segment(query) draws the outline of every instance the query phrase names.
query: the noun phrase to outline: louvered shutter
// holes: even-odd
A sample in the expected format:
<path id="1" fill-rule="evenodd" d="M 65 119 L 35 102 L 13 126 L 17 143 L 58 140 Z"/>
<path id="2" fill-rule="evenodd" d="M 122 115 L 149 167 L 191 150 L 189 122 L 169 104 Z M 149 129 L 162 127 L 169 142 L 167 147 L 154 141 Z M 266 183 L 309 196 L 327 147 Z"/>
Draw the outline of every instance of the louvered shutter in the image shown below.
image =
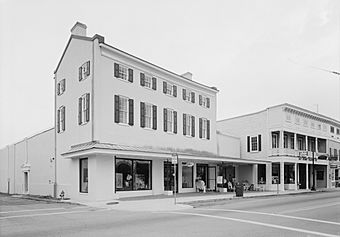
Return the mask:
<path id="1" fill-rule="evenodd" d="M 82 67 L 79 67 L 79 80 L 80 82 L 83 78 L 82 77 Z"/>
<path id="2" fill-rule="evenodd" d="M 182 91 L 182 96 L 183 100 L 186 100 L 186 89 L 183 88 Z"/>
<path id="3" fill-rule="evenodd" d="M 63 91 L 62 89 L 63 93 L 66 89 L 66 79 L 63 79 L 62 81 L 62 85 Z"/>
<path id="4" fill-rule="evenodd" d="M 177 97 L 177 86 L 175 85 L 173 85 L 173 96 L 176 97 Z"/>
<path id="5" fill-rule="evenodd" d="M 119 78 L 119 64 L 115 63 L 114 63 L 114 76 L 117 78 Z"/>
<path id="6" fill-rule="evenodd" d="M 210 137 L 210 120 L 207 120 L 207 138 L 209 141 Z"/>
<path id="7" fill-rule="evenodd" d="M 132 83 L 133 81 L 133 69 L 130 69 L 129 67 L 128 72 L 128 81 Z"/>
<path id="8" fill-rule="evenodd" d="M 191 92 L 191 102 L 194 103 L 195 103 L 195 93 L 193 92 Z"/>
<path id="9" fill-rule="evenodd" d="M 157 90 L 157 80 L 154 76 L 152 79 L 152 88 L 153 90 Z"/>
<path id="10" fill-rule="evenodd" d="M 82 100 L 81 96 L 78 100 L 78 124 L 81 125 L 82 123 Z"/>
<path id="11" fill-rule="evenodd" d="M 128 101 L 129 105 L 129 125 L 132 126 L 134 125 L 134 112 L 133 99 L 129 99 Z"/>
<path id="12" fill-rule="evenodd" d="M 86 121 L 87 123 L 90 119 L 90 95 L 88 92 L 86 95 Z"/>
<path id="13" fill-rule="evenodd" d="M 163 81 L 163 93 L 165 93 L 166 95 L 167 91 L 167 82 Z"/>
<path id="14" fill-rule="evenodd" d="M 174 128 L 173 133 L 177 134 L 177 111 L 173 111 L 173 114 L 174 118 L 173 116 L 174 124 Z"/>
<path id="15" fill-rule="evenodd" d="M 183 135 L 186 135 L 186 117 L 187 115 L 183 113 Z"/>
<path id="16" fill-rule="evenodd" d="M 57 83 L 57 95 L 60 95 L 60 83 Z"/>
<path id="17" fill-rule="evenodd" d="M 164 108 L 163 113 L 164 128 L 164 131 L 167 132 L 167 110 L 168 109 Z"/>
<path id="18" fill-rule="evenodd" d="M 119 119 L 119 108 L 120 110 L 119 105 L 119 97 L 120 96 L 116 95 L 114 97 L 114 111 L 115 111 L 114 113 L 115 117 L 114 119 L 115 123 L 119 123 L 120 122 Z"/>
<path id="19" fill-rule="evenodd" d="M 247 136 L 247 152 L 250 152 L 250 136 Z"/>
<path id="20" fill-rule="evenodd" d="M 140 119 L 141 127 L 144 128 L 145 126 L 145 104 L 144 102 L 140 102 Z"/>
<path id="21" fill-rule="evenodd" d="M 258 151 L 261 151 L 261 135 L 258 135 Z"/>
<path id="22" fill-rule="evenodd" d="M 202 95 L 199 95 L 199 105 L 202 105 Z"/>
<path id="23" fill-rule="evenodd" d="M 191 136 L 194 137 L 195 137 L 195 117 L 193 116 L 190 118 L 192 119 L 192 123 Z"/>
<path id="24" fill-rule="evenodd" d="M 60 109 L 58 109 L 57 112 L 57 133 L 61 132 L 60 131 Z"/>
<path id="25" fill-rule="evenodd" d="M 140 73 L 140 84 L 141 86 L 145 86 L 145 77 L 144 73 Z"/>
<path id="26" fill-rule="evenodd" d="M 206 98 L 206 104 L 207 108 L 210 108 L 210 98 Z"/>
<path id="27" fill-rule="evenodd" d="M 157 128 L 157 106 L 155 105 L 153 105 L 152 108 L 153 124 L 153 127 L 152 127 L 155 131 Z"/>
<path id="28" fill-rule="evenodd" d="M 199 117 L 199 138 L 202 138 L 202 122 L 203 122 L 201 117 L 200 119 Z"/>
<path id="29" fill-rule="evenodd" d="M 62 113 L 61 117 L 62 119 L 61 120 L 63 121 L 62 126 L 62 130 L 65 131 L 65 122 L 66 124 L 65 117 L 65 107 L 62 107 Z"/>
<path id="30" fill-rule="evenodd" d="M 86 64 L 86 75 L 89 76 L 90 74 L 90 61 L 87 61 Z"/>

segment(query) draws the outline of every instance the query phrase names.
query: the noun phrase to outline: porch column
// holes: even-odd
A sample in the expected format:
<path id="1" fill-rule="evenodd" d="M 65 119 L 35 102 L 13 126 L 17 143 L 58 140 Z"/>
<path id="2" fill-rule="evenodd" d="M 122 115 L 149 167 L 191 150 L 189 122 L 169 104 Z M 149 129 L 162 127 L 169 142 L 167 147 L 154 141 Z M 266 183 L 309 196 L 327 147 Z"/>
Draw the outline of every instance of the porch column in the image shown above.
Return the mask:
<path id="1" fill-rule="evenodd" d="M 296 132 L 295 134 L 294 132 L 294 150 L 298 150 L 297 136 Z"/>
<path id="2" fill-rule="evenodd" d="M 271 190 L 272 180 L 272 164 L 270 163 L 268 164 L 266 164 L 266 190 Z"/>
<path id="3" fill-rule="evenodd" d="M 318 138 L 315 138 L 315 152 L 318 153 Z M 315 156 L 315 157 L 317 157 Z M 316 155 L 316 154 L 315 154 Z"/>
<path id="4" fill-rule="evenodd" d="M 305 139 L 305 151 L 308 151 L 308 137 L 306 134 Z"/>
<path id="5" fill-rule="evenodd" d="M 284 148 L 284 132 L 282 129 L 280 132 L 280 146 L 278 147 L 283 148 Z"/>
<path id="6" fill-rule="evenodd" d="M 257 181 L 258 175 L 258 164 L 253 164 L 252 171 L 252 176 L 253 182 L 255 189 L 258 185 L 258 179 Z"/>
<path id="7" fill-rule="evenodd" d="M 294 165 L 294 176 L 295 174 L 294 181 L 295 179 L 294 183 L 295 185 L 294 190 L 298 190 L 298 182 L 297 181 L 298 173 L 297 169 L 298 167 L 296 162 Z"/>
<path id="8" fill-rule="evenodd" d="M 307 166 L 309 166 L 307 162 L 306 167 L 306 189 L 309 189 L 309 167 Z"/>
<path id="9" fill-rule="evenodd" d="M 284 162 L 280 162 L 280 191 L 284 191 Z"/>

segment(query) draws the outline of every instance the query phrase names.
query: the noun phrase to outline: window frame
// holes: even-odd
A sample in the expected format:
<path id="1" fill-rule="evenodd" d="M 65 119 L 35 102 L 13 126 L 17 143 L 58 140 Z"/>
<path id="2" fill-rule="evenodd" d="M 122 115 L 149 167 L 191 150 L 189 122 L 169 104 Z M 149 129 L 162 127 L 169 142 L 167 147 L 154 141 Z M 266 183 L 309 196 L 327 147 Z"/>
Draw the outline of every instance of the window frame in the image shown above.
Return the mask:
<path id="1" fill-rule="evenodd" d="M 90 108 L 90 93 L 86 93 L 84 94 L 80 97 L 81 99 L 81 123 L 78 125 L 83 125 L 87 124 L 90 120 L 90 113 L 88 112 Z M 89 113 L 89 118 L 87 122 L 86 120 L 86 114 Z M 87 103 L 87 98 L 86 100 L 87 95 L 89 95 L 89 100 Z M 79 114 L 79 111 L 78 112 Z"/>
<path id="2" fill-rule="evenodd" d="M 174 133 L 174 110 L 172 109 L 166 108 L 167 110 L 167 132 L 170 133 Z M 171 128 L 171 129 L 168 128 L 172 127 Z"/>
<path id="3" fill-rule="evenodd" d="M 250 136 L 250 152 L 257 152 L 259 151 L 258 147 L 259 149 L 258 144 L 259 146 L 258 141 L 258 136 Z M 256 150 L 255 148 L 254 150 L 255 146 L 252 145 L 256 144 Z M 253 140 L 256 139 L 256 141 Z"/>
<path id="4" fill-rule="evenodd" d="M 82 193 L 88 193 L 88 177 L 89 179 L 88 170 L 89 166 L 88 165 L 88 158 L 82 158 L 80 159 L 79 160 L 79 192 Z M 86 182 L 82 182 L 84 177 L 85 177 L 83 171 L 83 166 L 82 162 L 85 161 L 87 161 L 86 174 L 87 181 Z M 83 183 L 87 183 L 86 188 L 85 186 L 85 191 L 83 191 Z"/>
<path id="5" fill-rule="evenodd" d="M 208 135 L 207 137 L 208 133 L 208 119 L 204 118 L 202 118 L 202 139 L 207 139 Z"/>
<path id="6" fill-rule="evenodd" d="M 151 129 L 153 128 L 153 105 L 149 103 L 144 103 L 145 105 L 145 112 L 144 117 L 145 121 L 144 124 L 144 128 Z M 149 123 L 150 126 L 148 126 L 147 121 L 148 118 L 150 120 Z M 147 111 L 151 113 L 148 115 Z M 149 107 L 149 111 L 148 109 Z"/>
<path id="7" fill-rule="evenodd" d="M 124 124 L 128 125 L 129 121 L 129 98 L 124 96 L 119 95 L 119 124 Z M 121 108 L 124 108 L 124 101 L 125 103 L 126 111 L 125 111 Z M 125 116 L 125 120 L 127 121 L 124 121 L 124 114 Z"/>
<path id="8" fill-rule="evenodd" d="M 57 115 L 57 119 L 60 119 L 57 122 L 57 132 L 59 133 L 63 133 L 66 129 L 65 118 L 66 120 L 65 115 L 65 109 L 66 110 L 65 106 L 60 106 L 57 112 L 58 113 Z M 64 109 L 64 112 L 61 111 L 63 111 Z"/>
<path id="9" fill-rule="evenodd" d="M 279 148 L 279 135 L 276 133 L 272 133 L 272 149 L 276 149 Z"/>
<path id="10" fill-rule="evenodd" d="M 82 65 L 79 69 L 79 81 L 83 81 L 87 79 L 90 75 L 90 70 L 91 64 L 90 66 L 90 61 L 88 61 L 83 64 Z"/>
<path id="11" fill-rule="evenodd" d="M 189 114 L 186 114 L 185 119 L 186 126 L 185 127 L 185 133 L 186 135 L 184 136 L 191 137 L 192 137 L 192 120 L 193 116 Z"/>

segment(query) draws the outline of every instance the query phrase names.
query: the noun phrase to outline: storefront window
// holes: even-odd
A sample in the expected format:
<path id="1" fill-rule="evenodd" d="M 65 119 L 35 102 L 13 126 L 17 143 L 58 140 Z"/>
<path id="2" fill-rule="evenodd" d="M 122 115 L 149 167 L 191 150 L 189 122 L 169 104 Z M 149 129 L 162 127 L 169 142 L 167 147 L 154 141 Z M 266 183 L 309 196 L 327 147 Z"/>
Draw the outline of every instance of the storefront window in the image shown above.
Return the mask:
<path id="1" fill-rule="evenodd" d="M 293 164 L 285 164 L 284 167 L 284 183 L 287 184 L 294 184 L 295 180 L 295 165 Z"/>
<path id="2" fill-rule="evenodd" d="M 265 184 L 266 182 L 266 165 L 264 164 L 259 164 L 258 167 L 258 184 Z"/>
<path id="3" fill-rule="evenodd" d="M 272 166 L 272 184 L 280 184 L 280 164 L 278 163 L 273 163 Z"/>
<path id="4" fill-rule="evenodd" d="M 142 190 L 151 190 L 151 161 L 138 160 L 126 159 L 116 159 L 115 163 L 116 175 L 116 191 L 121 191 Z"/>
<path id="5" fill-rule="evenodd" d="M 193 166 L 190 167 L 184 164 L 183 163 L 182 170 L 182 188 L 193 188 Z"/>
<path id="6" fill-rule="evenodd" d="M 88 160 L 86 157 L 85 159 L 81 159 L 79 160 L 80 170 L 80 192 L 87 193 L 88 193 Z"/>

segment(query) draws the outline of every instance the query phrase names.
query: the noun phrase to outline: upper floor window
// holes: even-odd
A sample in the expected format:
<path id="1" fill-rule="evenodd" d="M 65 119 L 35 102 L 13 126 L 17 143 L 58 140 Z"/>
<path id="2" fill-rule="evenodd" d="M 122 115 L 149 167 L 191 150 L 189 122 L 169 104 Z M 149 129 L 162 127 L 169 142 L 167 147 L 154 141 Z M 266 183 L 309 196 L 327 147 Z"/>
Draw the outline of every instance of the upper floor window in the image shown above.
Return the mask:
<path id="1" fill-rule="evenodd" d="M 274 133 L 272 135 L 272 148 L 279 148 L 279 138 L 278 134 Z"/>
<path id="2" fill-rule="evenodd" d="M 330 132 L 333 133 L 334 133 L 334 127 L 332 126 L 330 126 Z"/>
<path id="3" fill-rule="evenodd" d="M 65 131 L 65 106 L 62 106 L 58 109 L 57 114 L 57 132 L 59 133 Z"/>
<path id="4" fill-rule="evenodd" d="M 140 105 L 141 127 L 146 128 L 151 128 L 155 130 L 157 129 L 157 107 L 156 105 L 152 105 L 147 103 L 141 102 Z"/>
<path id="5" fill-rule="evenodd" d="M 140 82 L 141 86 L 155 90 L 156 90 L 157 86 L 157 80 L 156 78 L 149 75 L 148 74 L 140 73 Z"/>
<path id="6" fill-rule="evenodd" d="M 163 93 L 168 95 L 172 95 L 173 97 L 177 97 L 177 86 L 172 84 L 165 81 L 163 81 Z"/>
<path id="7" fill-rule="evenodd" d="M 90 74 L 90 61 L 88 61 L 85 63 L 80 67 L 79 68 L 79 81 L 85 80 Z"/>
<path id="8" fill-rule="evenodd" d="M 338 127 L 336 130 L 336 134 L 339 135 L 340 135 L 340 129 Z"/>
<path id="9" fill-rule="evenodd" d="M 81 97 L 78 100 L 78 123 L 79 125 L 84 124 L 88 122 L 89 122 L 90 116 L 90 94 L 88 93 L 86 94 L 85 94 Z"/>
<path id="10" fill-rule="evenodd" d="M 258 146 L 257 136 L 253 137 L 251 137 L 251 151 L 256 151 L 259 149 L 257 148 Z"/>
<path id="11" fill-rule="evenodd" d="M 164 126 L 164 131 L 166 132 L 175 133 L 176 135 L 177 131 L 177 111 L 171 110 L 173 109 L 164 108 L 163 112 Z"/>
<path id="12" fill-rule="evenodd" d="M 284 136 L 284 148 L 288 148 L 288 136 L 286 133 Z"/>
<path id="13" fill-rule="evenodd" d="M 185 135 L 193 137 L 195 136 L 195 117 L 191 115 L 187 114 L 183 114 L 183 135 Z"/>
<path id="14" fill-rule="evenodd" d="M 199 105 L 204 106 L 202 107 L 210 108 L 210 98 L 207 97 L 202 95 L 199 95 Z"/>
<path id="15" fill-rule="evenodd" d="M 64 92 L 66 88 L 66 81 L 67 80 L 63 79 L 58 83 L 57 84 L 57 95 L 62 95 Z"/>
<path id="16" fill-rule="evenodd" d="M 260 134 L 256 136 L 247 136 L 247 152 L 254 152 L 261 151 L 261 136 Z"/>
<path id="17" fill-rule="evenodd" d="M 118 95 L 115 95 L 114 98 L 114 119 L 115 123 L 127 124 L 132 126 L 134 123 L 134 103 L 133 99 L 130 99 L 126 97 Z"/>
<path id="18" fill-rule="evenodd" d="M 130 82 L 133 82 L 133 69 L 127 67 L 123 65 L 116 63 L 114 63 L 114 77 L 124 80 L 126 80 Z"/>
<path id="19" fill-rule="evenodd" d="M 298 150 L 304 150 L 305 149 L 304 146 L 303 138 L 300 137 L 300 139 L 299 137 L 297 143 L 298 141 Z"/>
<path id="20" fill-rule="evenodd" d="M 199 137 L 204 139 L 208 139 L 209 141 L 210 137 L 210 120 L 209 120 L 205 118 L 199 118 Z"/>
<path id="21" fill-rule="evenodd" d="M 183 88 L 182 93 L 183 100 L 189 101 L 190 102 L 195 103 L 195 93 L 189 90 Z"/>

